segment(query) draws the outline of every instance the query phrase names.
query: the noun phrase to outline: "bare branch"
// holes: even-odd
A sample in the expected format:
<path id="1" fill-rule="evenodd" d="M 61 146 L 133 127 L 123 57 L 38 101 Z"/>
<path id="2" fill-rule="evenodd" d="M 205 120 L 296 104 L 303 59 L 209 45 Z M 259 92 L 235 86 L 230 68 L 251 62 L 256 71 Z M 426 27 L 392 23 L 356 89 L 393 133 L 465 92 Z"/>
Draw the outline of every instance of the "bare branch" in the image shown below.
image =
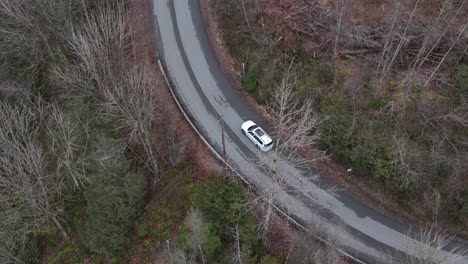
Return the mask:
<path id="1" fill-rule="evenodd" d="M 456 237 L 438 229 L 437 226 L 432 225 L 421 229 L 416 234 L 416 238 L 420 243 L 413 244 L 409 239 L 414 236 L 412 230 L 408 231 L 407 252 L 404 256 L 396 256 L 388 262 L 391 263 L 425 264 L 442 264 L 461 263 L 461 261 L 465 259 L 464 255 L 468 253 L 467 249 L 455 246 L 450 249 L 446 248 Z"/>

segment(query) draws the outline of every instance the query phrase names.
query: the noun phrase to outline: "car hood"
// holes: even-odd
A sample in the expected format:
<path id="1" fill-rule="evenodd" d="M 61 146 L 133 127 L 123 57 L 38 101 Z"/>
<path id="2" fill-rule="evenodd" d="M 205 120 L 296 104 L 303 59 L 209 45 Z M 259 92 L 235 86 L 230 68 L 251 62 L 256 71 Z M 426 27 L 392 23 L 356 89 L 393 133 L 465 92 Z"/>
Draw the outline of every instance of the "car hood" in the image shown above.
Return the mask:
<path id="1" fill-rule="evenodd" d="M 253 123 L 255 122 L 248 120 L 250 121 L 247 121 L 242 124 L 242 128 L 246 130 L 252 126 L 257 124 Z"/>

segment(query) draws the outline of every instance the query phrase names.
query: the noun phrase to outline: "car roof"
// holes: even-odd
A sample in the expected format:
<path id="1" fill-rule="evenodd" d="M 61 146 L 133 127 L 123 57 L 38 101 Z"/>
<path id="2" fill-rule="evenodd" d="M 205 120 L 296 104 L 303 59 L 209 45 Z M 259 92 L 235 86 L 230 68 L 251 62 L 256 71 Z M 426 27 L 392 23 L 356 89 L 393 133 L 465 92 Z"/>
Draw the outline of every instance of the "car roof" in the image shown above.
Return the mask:
<path id="1" fill-rule="evenodd" d="M 254 131 L 254 132 L 257 136 L 261 137 L 266 134 L 260 127 L 257 127 Z"/>
<path id="2" fill-rule="evenodd" d="M 271 141 L 272 143 L 272 139 L 266 134 L 265 134 L 259 138 L 266 144 L 270 143 Z"/>
<path id="3" fill-rule="evenodd" d="M 273 141 L 272 140 L 268 134 L 260 127 L 250 120 L 246 121 L 242 124 L 243 129 L 245 129 L 253 133 L 257 137 L 265 144 L 268 144 Z"/>
<path id="4" fill-rule="evenodd" d="M 253 131 L 257 137 L 258 137 L 266 144 L 270 143 L 272 140 L 269 136 L 264 130 L 259 127 L 257 128 Z"/>

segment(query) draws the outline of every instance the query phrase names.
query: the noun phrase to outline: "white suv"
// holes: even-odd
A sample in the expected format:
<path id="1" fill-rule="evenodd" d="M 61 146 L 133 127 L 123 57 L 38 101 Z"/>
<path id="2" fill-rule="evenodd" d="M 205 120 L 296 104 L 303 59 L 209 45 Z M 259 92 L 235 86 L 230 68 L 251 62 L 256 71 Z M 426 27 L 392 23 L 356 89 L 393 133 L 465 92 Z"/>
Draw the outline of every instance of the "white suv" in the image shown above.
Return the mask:
<path id="1" fill-rule="evenodd" d="M 250 120 L 245 122 L 241 125 L 241 129 L 244 134 L 261 150 L 265 152 L 266 152 L 272 149 L 273 145 L 273 141 L 269 135 L 262 129 L 252 121 Z"/>

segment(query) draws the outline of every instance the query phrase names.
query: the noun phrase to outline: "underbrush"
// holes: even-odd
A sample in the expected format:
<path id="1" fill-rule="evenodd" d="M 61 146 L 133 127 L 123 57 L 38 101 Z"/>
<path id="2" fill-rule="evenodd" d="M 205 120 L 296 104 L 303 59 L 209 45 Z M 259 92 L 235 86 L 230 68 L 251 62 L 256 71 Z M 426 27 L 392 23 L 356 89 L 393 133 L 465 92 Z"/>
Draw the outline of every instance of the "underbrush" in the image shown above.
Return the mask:
<path id="1" fill-rule="evenodd" d="M 195 260 L 198 262 L 204 260 L 209 263 L 224 263 L 232 261 L 240 257 L 243 263 L 281 263 L 280 255 L 274 256 L 267 253 L 264 240 L 260 238 L 257 228 L 259 224 L 255 217 L 248 210 L 248 199 L 244 190 L 238 183 L 222 180 L 217 178 L 212 181 L 203 182 L 193 187 L 191 195 L 191 209 L 184 222 L 179 240 L 175 252 L 183 252 L 187 259 Z"/>
<path id="2" fill-rule="evenodd" d="M 257 228 L 258 223 L 254 215 L 247 210 L 248 199 L 244 188 L 237 183 L 223 178 L 218 175 L 213 175 L 202 181 L 196 180 L 200 178 L 194 164 L 186 164 L 173 172 L 174 176 L 170 176 L 157 188 L 155 198 L 150 201 L 146 211 L 139 219 L 132 232 L 132 246 L 128 248 L 128 252 L 121 255 L 120 259 L 129 261 L 133 263 L 150 262 L 154 260 L 153 252 L 157 251 L 162 253 L 163 262 L 169 262 L 171 258 L 176 263 L 196 262 L 215 263 L 226 263 L 234 260 L 238 256 L 242 256 L 243 263 L 281 263 L 282 255 L 273 256 L 269 254 L 264 240 L 259 237 Z"/>
<path id="3" fill-rule="evenodd" d="M 309 14 L 299 12 L 300 8 L 294 5 L 273 7 L 265 5 L 246 4 L 245 11 L 240 4 L 216 2 L 223 37 L 231 55 L 237 63 L 247 62 L 247 71 L 243 82 L 244 88 L 262 104 L 267 104 L 273 88 L 278 87 L 284 75 L 293 76 L 296 89 L 302 100 L 312 100 L 316 112 L 321 116 L 319 148 L 328 152 L 334 160 L 352 170 L 351 175 L 361 182 L 371 180 L 392 194 L 404 208 L 418 208 L 412 211 L 417 217 L 432 221 L 444 222 L 453 227 L 454 218 L 457 230 L 468 223 L 467 204 L 468 181 L 467 177 L 468 165 L 467 100 L 468 68 L 466 58 L 459 50 L 448 54 L 446 61 L 442 61 L 439 68 L 432 60 L 421 65 L 421 69 L 427 71 L 438 70 L 436 81 L 425 83 L 427 76 L 409 71 L 413 57 L 402 51 L 402 60 L 396 60 L 391 71 L 382 78 L 379 59 L 386 54 L 375 56 L 367 49 L 345 50 L 351 46 L 342 41 L 337 45 L 338 58 L 334 56 L 331 47 L 334 41 L 330 33 L 335 26 L 332 19 L 328 20 L 321 16 L 314 18 L 322 26 L 307 28 L 311 24 L 300 24 Z M 413 41 L 407 44 L 417 49 L 421 42 Z M 316 6 L 310 13 L 319 12 L 323 6 Z M 297 1 L 296 5 L 310 6 Z M 354 26 L 347 24 L 345 30 Z"/>

